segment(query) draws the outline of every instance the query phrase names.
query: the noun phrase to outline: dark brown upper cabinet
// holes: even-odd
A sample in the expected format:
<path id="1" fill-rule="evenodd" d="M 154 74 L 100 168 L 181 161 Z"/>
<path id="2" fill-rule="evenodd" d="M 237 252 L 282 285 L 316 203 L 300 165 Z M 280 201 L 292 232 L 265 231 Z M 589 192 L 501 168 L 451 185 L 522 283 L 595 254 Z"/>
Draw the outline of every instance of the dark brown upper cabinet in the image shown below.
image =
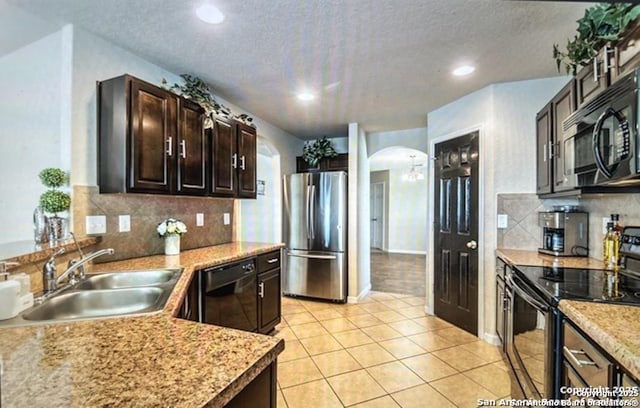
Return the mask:
<path id="1" fill-rule="evenodd" d="M 256 148 L 257 140 L 256 129 L 252 127 L 236 121 L 224 118 L 216 117 L 214 121 L 214 126 L 211 132 L 211 150 L 212 164 L 211 168 L 212 188 L 211 193 L 215 195 L 245 198 L 256 198 L 256 159 L 257 155 Z"/>
<path id="2" fill-rule="evenodd" d="M 552 174 L 551 153 L 553 140 L 552 139 L 552 116 L 551 103 L 549 103 L 536 115 L 536 132 L 537 140 L 536 145 L 537 169 L 536 190 L 537 194 L 544 194 L 551 193 L 552 189 Z"/>
<path id="3" fill-rule="evenodd" d="M 99 141 L 98 168 L 98 182 L 101 193 L 152 193 L 202 195 L 206 194 L 207 142 L 203 127 L 204 111 L 200 106 L 163 89 L 128 75 L 98 82 L 98 137 Z"/>
<path id="4" fill-rule="evenodd" d="M 296 156 L 296 171 L 299 173 L 307 172 L 330 171 L 343 171 L 348 172 L 348 153 L 342 153 L 334 157 L 326 157 L 320 160 L 318 164 L 314 168 L 304 160 L 302 156 Z"/>

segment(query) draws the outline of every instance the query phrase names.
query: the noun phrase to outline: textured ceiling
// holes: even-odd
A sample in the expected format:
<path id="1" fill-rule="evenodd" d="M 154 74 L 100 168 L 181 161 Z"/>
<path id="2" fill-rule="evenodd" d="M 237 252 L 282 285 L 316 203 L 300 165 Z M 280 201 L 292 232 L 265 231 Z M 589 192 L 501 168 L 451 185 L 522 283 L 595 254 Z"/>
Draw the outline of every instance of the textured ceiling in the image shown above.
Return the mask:
<path id="1" fill-rule="evenodd" d="M 358 122 L 368 132 L 425 127 L 427 113 L 462 96 L 493 83 L 558 75 L 550 52 L 554 42 L 563 44 L 576 30 L 575 20 L 582 16 L 588 3 L 537 1 L 457 0 L 212 0 L 227 17 L 221 25 L 206 25 L 195 18 L 194 9 L 205 0 L 7 0 L 57 24 L 73 23 L 99 35 L 175 73 L 189 73 L 199 76 L 211 85 L 215 93 L 298 137 L 346 136 L 348 122 Z M 449 72 L 460 63 L 471 63 L 477 66 L 476 72 L 468 78 L 455 78 Z M 313 90 L 320 95 L 314 102 L 303 104 L 294 98 L 295 92 L 303 88 Z"/>

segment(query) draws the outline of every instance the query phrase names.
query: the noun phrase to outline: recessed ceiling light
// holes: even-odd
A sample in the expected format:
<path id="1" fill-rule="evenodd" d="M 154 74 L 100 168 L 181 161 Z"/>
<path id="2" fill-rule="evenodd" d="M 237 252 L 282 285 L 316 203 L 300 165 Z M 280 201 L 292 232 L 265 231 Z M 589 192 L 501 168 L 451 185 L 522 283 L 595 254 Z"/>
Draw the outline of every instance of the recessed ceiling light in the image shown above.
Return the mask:
<path id="1" fill-rule="evenodd" d="M 196 9 L 196 13 L 199 19 L 206 23 L 213 24 L 218 24 L 224 21 L 225 16 L 222 13 L 217 7 L 208 3 L 204 3 Z"/>
<path id="2" fill-rule="evenodd" d="M 302 92 L 297 95 L 297 98 L 302 101 L 310 101 L 314 99 L 315 99 L 315 95 L 309 92 Z"/>
<path id="3" fill-rule="evenodd" d="M 463 65 L 453 70 L 453 75 L 458 76 L 465 76 L 470 74 L 475 71 L 475 67 L 467 65 Z"/>

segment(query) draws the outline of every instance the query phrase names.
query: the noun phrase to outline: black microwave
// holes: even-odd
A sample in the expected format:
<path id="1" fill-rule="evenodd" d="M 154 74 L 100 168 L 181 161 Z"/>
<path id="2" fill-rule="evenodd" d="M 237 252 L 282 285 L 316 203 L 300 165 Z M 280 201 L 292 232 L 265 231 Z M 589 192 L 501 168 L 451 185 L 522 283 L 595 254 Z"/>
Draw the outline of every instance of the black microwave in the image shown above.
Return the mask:
<path id="1" fill-rule="evenodd" d="M 563 135 L 559 142 L 563 144 L 564 157 L 560 158 L 565 176 L 563 187 L 568 189 L 595 186 L 623 186 L 640 184 L 639 135 L 638 129 L 640 68 L 619 79 L 619 80 L 570 116 L 563 123 Z"/>

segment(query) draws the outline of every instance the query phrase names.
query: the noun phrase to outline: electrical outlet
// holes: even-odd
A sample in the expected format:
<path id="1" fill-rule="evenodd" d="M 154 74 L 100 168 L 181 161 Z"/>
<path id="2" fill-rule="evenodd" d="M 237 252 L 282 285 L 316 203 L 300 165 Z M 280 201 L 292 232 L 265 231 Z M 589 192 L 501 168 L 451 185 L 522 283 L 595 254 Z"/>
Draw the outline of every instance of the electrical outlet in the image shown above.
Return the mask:
<path id="1" fill-rule="evenodd" d="M 230 223 L 230 213 L 224 213 L 223 216 L 223 221 L 224 225 L 229 225 Z"/>
<path id="2" fill-rule="evenodd" d="M 602 220 L 602 233 L 605 234 L 607 233 L 607 225 L 610 221 L 611 223 L 610 218 L 606 217 L 603 217 Z"/>
<path id="3" fill-rule="evenodd" d="M 506 229 L 508 226 L 508 215 L 506 214 L 498 214 L 497 219 L 497 228 L 502 229 Z"/>
<path id="4" fill-rule="evenodd" d="M 119 215 L 119 232 L 127 232 L 131 231 L 131 224 L 130 215 Z"/>
<path id="5" fill-rule="evenodd" d="M 204 214 L 202 213 L 197 213 L 196 216 L 196 226 L 204 226 Z"/>
<path id="6" fill-rule="evenodd" d="M 86 235 L 105 234 L 106 232 L 106 216 L 103 215 L 99 216 L 86 216 L 85 222 Z"/>

